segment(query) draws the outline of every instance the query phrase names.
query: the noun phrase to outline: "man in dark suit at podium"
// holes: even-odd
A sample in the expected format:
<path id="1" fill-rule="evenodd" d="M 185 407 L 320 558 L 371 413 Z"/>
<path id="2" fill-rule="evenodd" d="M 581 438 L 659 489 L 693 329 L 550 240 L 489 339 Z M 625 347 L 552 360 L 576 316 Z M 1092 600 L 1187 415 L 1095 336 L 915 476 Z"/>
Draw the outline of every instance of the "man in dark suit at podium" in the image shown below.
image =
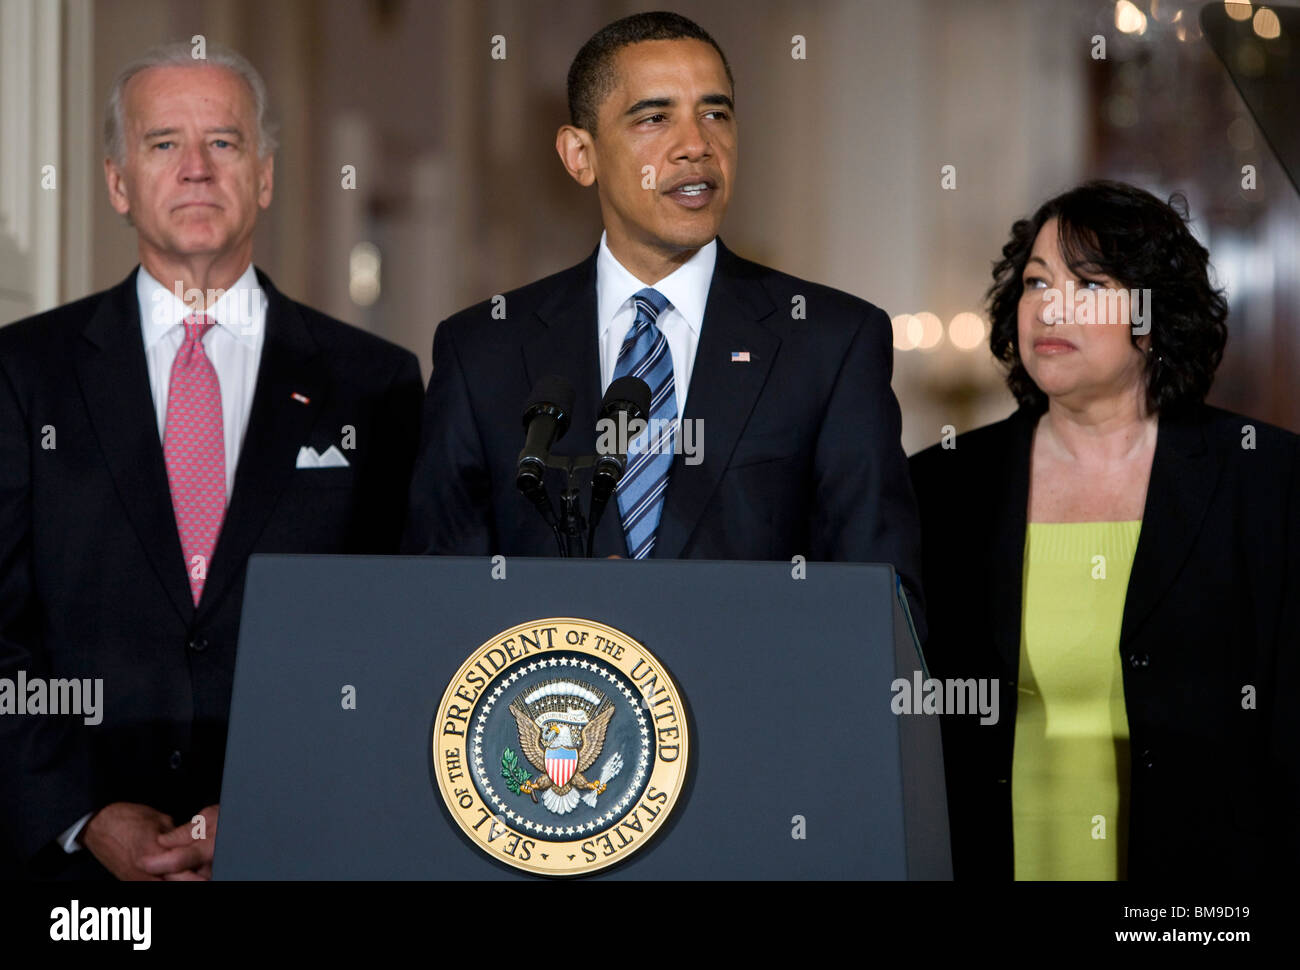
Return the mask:
<path id="1" fill-rule="evenodd" d="M 871 561 L 893 563 L 907 586 L 920 628 L 918 519 L 900 440 L 900 413 L 891 389 L 892 335 L 887 314 L 861 299 L 754 264 L 730 252 L 716 236 L 732 192 L 738 145 L 730 70 L 716 42 L 697 25 L 677 15 L 646 12 L 601 29 L 577 54 L 568 78 L 571 123 L 559 129 L 556 148 L 568 172 L 580 185 L 597 187 L 605 231 L 594 253 L 579 265 L 448 318 L 436 331 L 421 445 L 412 491 L 406 551 L 466 555 L 556 555 L 555 537 L 532 505 L 515 491 L 515 464 L 523 439 L 519 420 L 533 383 L 549 374 L 565 376 L 577 390 L 571 429 L 556 454 L 592 454 L 602 393 L 617 376 L 642 376 L 652 388 L 651 419 L 682 422 L 671 445 L 632 459 L 597 533 L 592 554 L 642 558 Z"/>
<path id="2" fill-rule="evenodd" d="M 274 146 L 263 122 L 266 93 L 255 70 L 238 55 L 209 47 L 206 60 L 192 60 L 188 44 L 154 50 L 122 73 L 110 99 L 106 175 L 112 205 L 137 228 L 140 265 L 117 287 L 0 329 L 0 676 L 23 695 L 0 719 L 0 830 L 29 875 L 41 877 L 204 878 L 210 875 L 245 568 L 252 553 L 391 553 L 397 550 L 415 450 L 422 388 L 417 360 L 408 352 L 284 297 L 251 262 L 256 215 L 271 202 Z M 53 712 L 54 685 L 78 710 Z"/>

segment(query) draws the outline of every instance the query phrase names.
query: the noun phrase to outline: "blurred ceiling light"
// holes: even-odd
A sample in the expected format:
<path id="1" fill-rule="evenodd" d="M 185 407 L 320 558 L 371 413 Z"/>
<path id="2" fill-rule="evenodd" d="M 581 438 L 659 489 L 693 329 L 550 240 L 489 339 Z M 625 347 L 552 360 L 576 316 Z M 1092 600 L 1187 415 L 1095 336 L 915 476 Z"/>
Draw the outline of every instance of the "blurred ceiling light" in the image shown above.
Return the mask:
<path id="1" fill-rule="evenodd" d="M 944 327 L 938 316 L 928 311 L 924 311 L 914 315 L 908 325 L 909 336 L 915 334 L 916 339 L 914 344 L 919 350 L 932 350 L 942 341 L 944 333 Z"/>
<path id="2" fill-rule="evenodd" d="M 1147 18 L 1137 6 L 1129 0 L 1118 0 L 1115 7 L 1115 25 L 1122 33 L 1131 34 L 1135 33 L 1144 34 L 1147 26 Z"/>
<path id="3" fill-rule="evenodd" d="M 1260 7 L 1255 13 L 1252 24 L 1255 34 L 1261 38 L 1268 40 L 1275 39 L 1280 36 L 1281 30 L 1280 20 L 1274 11 L 1265 7 Z"/>
<path id="4" fill-rule="evenodd" d="M 912 325 L 913 317 L 909 314 L 899 314 L 891 319 L 893 334 L 893 345 L 896 350 L 905 351 L 913 349 L 919 337 L 919 325 L 914 335 Z"/>
<path id="5" fill-rule="evenodd" d="M 380 251 L 373 243 L 359 242 L 352 248 L 349 258 L 349 295 L 356 305 L 364 307 L 374 305 L 380 294 L 380 275 L 382 263 Z"/>
<path id="6" fill-rule="evenodd" d="M 1251 19 L 1252 13 L 1252 7 L 1249 0 L 1225 0 L 1225 9 L 1228 16 L 1233 19 L 1239 21 L 1243 21 Z"/>
<path id="7" fill-rule="evenodd" d="M 985 322 L 979 314 L 967 311 L 957 314 L 950 322 L 948 328 L 948 335 L 951 342 L 959 349 L 967 351 L 977 348 L 983 342 L 985 335 Z"/>
<path id="8" fill-rule="evenodd" d="M 1159 23 L 1170 23 L 1181 10 L 1173 0 L 1150 0 L 1150 18 Z"/>
<path id="9" fill-rule="evenodd" d="M 1198 39 L 1202 36 L 1199 25 L 1195 17 L 1188 15 L 1184 9 L 1179 9 L 1170 22 L 1174 28 L 1177 39 L 1181 42 L 1193 41 Z"/>

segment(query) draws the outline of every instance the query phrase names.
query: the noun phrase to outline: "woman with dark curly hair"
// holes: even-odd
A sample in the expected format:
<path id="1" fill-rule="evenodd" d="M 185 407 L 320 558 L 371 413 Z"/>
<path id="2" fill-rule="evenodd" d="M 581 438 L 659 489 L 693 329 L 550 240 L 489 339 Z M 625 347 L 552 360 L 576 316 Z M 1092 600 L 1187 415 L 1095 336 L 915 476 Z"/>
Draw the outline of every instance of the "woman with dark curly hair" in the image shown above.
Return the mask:
<path id="1" fill-rule="evenodd" d="M 960 879 L 1080 879 L 1251 877 L 1294 869 L 1300 858 L 1300 436 L 1203 404 L 1226 345 L 1227 303 L 1208 281 L 1208 253 L 1189 232 L 1182 197 L 1165 202 L 1131 185 L 1095 180 L 1052 199 L 1013 226 L 989 292 L 993 350 L 1021 407 L 1012 417 L 922 452 L 910 460 L 922 519 L 924 582 L 931 623 L 926 655 L 935 678 L 990 678 L 1000 689 L 1000 720 L 983 726 L 978 715 L 944 714 L 943 730 L 955 877 Z"/>

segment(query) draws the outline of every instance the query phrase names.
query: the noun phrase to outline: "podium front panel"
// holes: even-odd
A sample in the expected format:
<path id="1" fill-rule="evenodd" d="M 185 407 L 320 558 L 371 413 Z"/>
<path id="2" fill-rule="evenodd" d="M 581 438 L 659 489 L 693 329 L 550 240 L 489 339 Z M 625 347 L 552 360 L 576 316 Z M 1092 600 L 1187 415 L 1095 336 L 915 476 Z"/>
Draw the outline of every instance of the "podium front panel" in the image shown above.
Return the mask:
<path id="1" fill-rule="evenodd" d="M 440 702 L 452 677 L 475 649 L 512 625 L 553 617 L 584 618 L 619 629 L 648 648 L 670 673 L 686 703 L 691 745 L 685 789 L 662 829 L 626 861 L 585 878 L 945 878 L 948 874 L 947 833 L 937 721 L 893 714 L 890 683 L 919 666 L 910 653 L 889 565 L 808 563 L 802 579 L 791 564 L 689 561 L 615 561 L 398 557 L 255 556 L 249 564 L 233 694 L 214 873 L 218 879 L 460 879 L 537 878 L 492 859 L 456 827 L 437 789 L 430 742 Z"/>

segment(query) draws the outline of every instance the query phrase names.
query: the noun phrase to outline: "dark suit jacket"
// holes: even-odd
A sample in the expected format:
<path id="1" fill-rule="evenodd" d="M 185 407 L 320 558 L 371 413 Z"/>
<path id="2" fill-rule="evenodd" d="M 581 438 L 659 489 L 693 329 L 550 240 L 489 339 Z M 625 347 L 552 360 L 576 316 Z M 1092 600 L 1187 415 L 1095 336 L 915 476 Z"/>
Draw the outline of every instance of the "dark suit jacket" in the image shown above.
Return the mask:
<path id="1" fill-rule="evenodd" d="M 245 564 L 252 553 L 396 553 L 417 441 L 422 381 L 413 354 L 284 297 L 258 272 L 268 302 L 265 338 L 251 410 L 230 501 L 199 605 L 193 605 L 175 523 L 147 371 L 133 273 L 117 287 L 0 329 L 0 676 L 103 678 L 103 722 L 91 728 L 76 717 L 0 717 L 0 823 L 20 858 L 42 857 L 36 874 L 89 865 L 85 851 L 68 858 L 51 841 L 80 817 L 113 801 L 144 802 L 182 821 L 219 798 Z M 356 430 L 348 468 L 295 469 L 299 447 L 341 445 L 344 424 Z"/>
<path id="2" fill-rule="evenodd" d="M 1162 414 L 1141 529 L 1124 605 L 1120 643 L 1131 756 L 1128 878 L 1250 877 L 1299 863 L 1300 749 L 1300 611 L 1300 437 L 1218 409 L 1196 406 L 1178 414 Z M 922 517 L 926 593 L 932 610 L 927 654 L 934 677 L 992 677 L 1001 681 L 999 723 L 981 727 L 976 716 L 945 716 L 943 727 L 955 876 L 960 879 L 1011 879 L 1013 872 L 1011 788 L 1031 446 L 1038 416 L 1023 410 L 1003 421 L 958 437 L 954 449 L 930 448 L 910 460 Z M 1254 449 L 1242 448 L 1247 424 L 1255 429 Z M 1254 709 L 1242 706 L 1246 686 L 1254 687 Z"/>
<path id="3" fill-rule="evenodd" d="M 885 312 L 853 296 L 768 269 L 733 255 L 720 241 L 683 417 L 703 421 L 703 463 L 692 465 L 675 455 L 653 553 L 656 558 L 787 560 L 798 554 L 810 560 L 892 562 L 912 592 L 920 589 L 916 509 L 900 442 L 900 413 L 891 389 L 892 331 Z M 505 319 L 493 319 L 489 301 L 442 321 L 434 340 L 432 377 L 426 399 L 421 449 L 412 486 L 408 551 L 438 554 L 555 556 L 555 539 L 535 509 L 514 489 L 515 465 L 523 440 L 521 413 L 534 381 L 553 372 L 567 378 L 577 391 L 572 428 L 554 450 L 559 455 L 592 454 L 601 395 L 594 252 L 584 263 L 505 295 Z M 611 501 L 597 533 L 594 555 L 628 555 L 616 503 Z M 558 470 L 547 483 L 554 501 L 564 485 Z M 792 318 L 796 295 L 806 302 L 806 319 Z M 732 351 L 750 351 L 749 363 L 731 362 Z M 913 602 L 916 620 L 923 624 L 919 603 Z"/>

